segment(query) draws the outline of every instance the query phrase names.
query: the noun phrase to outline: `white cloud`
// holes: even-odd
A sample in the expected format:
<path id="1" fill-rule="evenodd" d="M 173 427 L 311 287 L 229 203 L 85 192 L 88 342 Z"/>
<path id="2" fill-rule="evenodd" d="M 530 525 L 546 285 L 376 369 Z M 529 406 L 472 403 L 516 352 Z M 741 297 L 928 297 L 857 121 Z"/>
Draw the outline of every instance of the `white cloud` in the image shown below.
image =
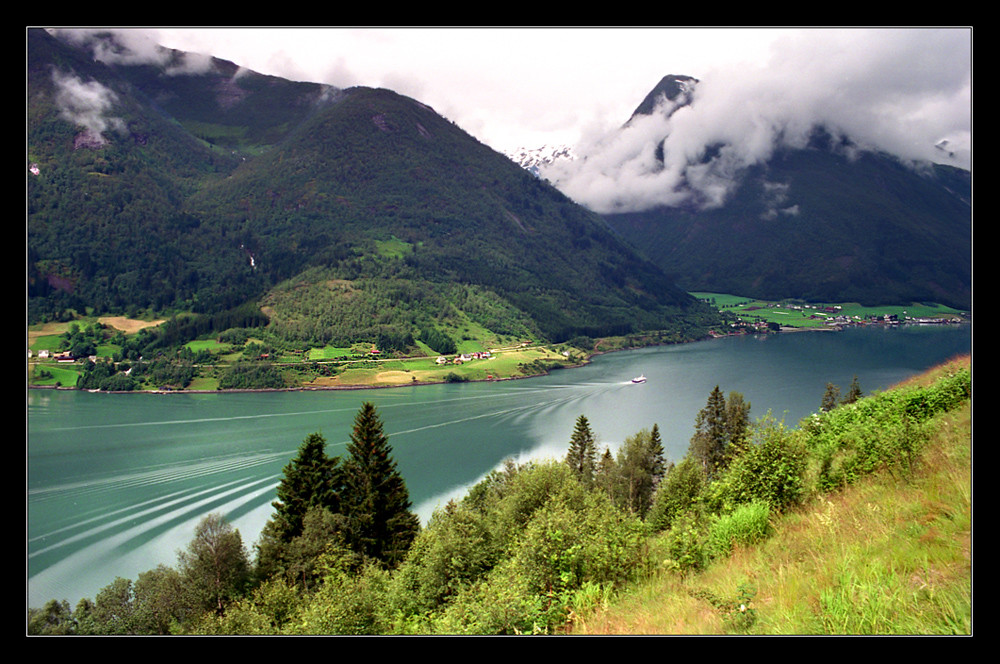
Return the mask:
<path id="1" fill-rule="evenodd" d="M 52 77 L 56 88 L 55 102 L 62 116 L 77 127 L 83 127 L 93 143 L 102 144 L 107 141 L 103 134 L 109 129 L 120 129 L 125 126 L 121 119 L 110 114 L 116 100 L 114 92 L 94 81 L 86 82 L 73 75 L 53 71 Z"/>
<path id="2" fill-rule="evenodd" d="M 359 85 L 390 88 L 423 102 L 497 150 L 565 144 L 588 157 L 576 171 L 553 174 L 570 197 L 602 210 L 690 200 L 692 189 L 703 203 L 720 202 L 738 169 L 767 158 L 779 144 L 796 144 L 818 123 L 845 134 L 866 148 L 877 148 L 911 160 L 929 159 L 969 167 L 971 148 L 971 29 L 962 29 L 590 29 L 174 29 L 117 31 L 116 47 L 102 50 L 103 59 L 164 57 L 154 43 L 191 52 L 223 58 L 262 73 L 344 87 Z M 636 106 L 664 74 L 685 74 L 700 79 L 693 106 L 615 135 Z M 709 148 L 722 146 L 709 168 L 699 163 Z M 663 143 L 666 153 L 662 167 L 654 158 L 656 143 Z"/>
<path id="3" fill-rule="evenodd" d="M 542 172 L 570 196 L 600 212 L 634 210 L 692 200 L 708 205 L 721 203 L 739 170 L 767 159 L 778 146 L 800 146 L 813 128 L 820 127 L 849 138 L 863 149 L 877 149 L 907 160 L 939 161 L 963 167 L 970 166 L 971 86 L 971 34 L 965 30 L 817 30 L 791 34 L 775 43 L 769 60 L 761 67 L 716 68 L 701 75 L 692 104 L 668 117 L 651 117 L 577 150 L 588 158 Z M 664 163 L 653 160 L 646 146 L 663 144 Z M 935 147 L 944 139 L 949 151 Z"/>
<path id="4" fill-rule="evenodd" d="M 57 36 L 89 49 L 96 61 L 111 65 L 151 64 L 162 66 L 168 74 L 172 75 L 204 73 L 212 69 L 211 55 L 196 53 L 175 54 L 155 41 L 158 33 L 144 30 L 68 29 L 60 29 L 51 31 Z"/>

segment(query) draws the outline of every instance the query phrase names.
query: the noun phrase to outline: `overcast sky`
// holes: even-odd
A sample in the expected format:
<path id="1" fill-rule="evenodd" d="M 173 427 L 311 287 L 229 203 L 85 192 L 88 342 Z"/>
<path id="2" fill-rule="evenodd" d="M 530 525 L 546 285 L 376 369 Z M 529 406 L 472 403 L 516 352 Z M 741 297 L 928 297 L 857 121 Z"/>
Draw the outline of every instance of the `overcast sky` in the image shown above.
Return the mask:
<path id="1" fill-rule="evenodd" d="M 504 28 L 204 29 L 130 30 L 139 50 L 142 36 L 168 47 L 220 57 L 262 73 L 344 87 L 359 85 L 385 87 L 420 100 L 497 150 L 554 145 L 589 146 L 591 173 L 562 173 L 564 189 L 579 201 L 612 189 L 633 200 L 649 188 L 660 192 L 660 203 L 671 202 L 663 193 L 682 179 L 689 183 L 703 147 L 722 142 L 731 145 L 727 169 L 763 160 L 780 141 L 794 141 L 812 126 L 820 123 L 859 142 L 910 159 L 927 159 L 969 168 L 971 164 L 972 30 L 968 28 L 844 29 L 679 28 L 581 29 Z M 685 74 L 700 80 L 692 107 L 624 141 L 617 131 L 649 91 L 666 74 Z M 665 140 L 672 151 L 665 170 L 650 163 L 650 146 Z M 590 201 L 592 207 L 608 209 L 615 203 Z"/>
<path id="2" fill-rule="evenodd" d="M 158 30 L 160 44 L 184 50 L 210 53 L 260 72 L 345 87 L 356 85 L 386 87 L 422 101 L 497 149 L 575 142 L 586 128 L 620 125 L 663 75 L 674 73 L 701 76 L 714 67 L 741 67 L 740 63 L 765 62 L 770 42 L 784 35 L 784 31 L 683 29 L 492 29 L 480 28 L 458 29 L 282 29 L 244 29 Z"/>

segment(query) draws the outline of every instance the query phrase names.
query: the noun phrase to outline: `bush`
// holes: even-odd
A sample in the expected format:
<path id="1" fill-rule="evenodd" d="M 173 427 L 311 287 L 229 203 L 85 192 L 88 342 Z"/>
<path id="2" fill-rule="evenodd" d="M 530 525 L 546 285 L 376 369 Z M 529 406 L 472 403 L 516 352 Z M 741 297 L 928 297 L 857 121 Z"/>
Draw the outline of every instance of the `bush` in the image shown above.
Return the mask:
<path id="1" fill-rule="evenodd" d="M 971 375 L 968 369 L 962 369 L 927 386 L 875 394 L 851 404 L 804 419 L 800 428 L 804 432 L 806 444 L 815 459 L 815 486 L 823 492 L 855 482 L 859 477 L 884 469 L 906 473 L 929 436 L 925 423 L 930 417 L 954 408 L 971 396 Z"/>
<path id="2" fill-rule="evenodd" d="M 403 624 L 417 625 L 425 616 L 435 630 L 450 633 L 506 633 L 547 632 L 566 623 L 576 601 L 591 601 L 598 588 L 605 593 L 630 581 L 649 568 L 645 528 L 638 518 L 617 510 L 603 492 L 587 491 L 566 463 L 546 462 L 497 471 L 472 490 L 467 499 L 436 514 L 419 536 L 391 584 L 393 608 Z"/>
<path id="3" fill-rule="evenodd" d="M 739 505 L 760 501 L 768 503 L 774 510 L 781 511 L 799 502 L 805 493 L 806 450 L 794 433 L 768 415 L 755 425 L 751 434 L 753 442 L 743 454 L 737 457 L 716 481 L 709 486 L 707 500 L 712 509 L 718 512 L 727 512 Z"/>
<path id="4" fill-rule="evenodd" d="M 385 634 L 391 632 L 391 624 L 385 612 L 389 573 L 376 565 L 370 565 L 363 568 L 360 574 L 351 575 L 341 570 L 335 571 L 325 578 L 321 587 L 309 601 L 293 623 L 284 632 L 288 634 L 361 635 Z"/>
<path id="5" fill-rule="evenodd" d="M 670 528 L 675 518 L 694 507 L 700 502 L 705 486 L 705 476 L 694 457 L 688 456 L 670 470 L 656 492 L 647 522 L 654 531 L 664 531 Z"/>
<path id="6" fill-rule="evenodd" d="M 695 510 L 690 510 L 677 517 L 666 536 L 666 546 L 667 558 L 663 563 L 666 569 L 682 573 L 699 570 L 704 567 L 708 559 L 705 546 L 706 542 L 706 537 L 700 513 Z"/>
<path id="7" fill-rule="evenodd" d="M 486 524 L 482 513 L 467 506 L 450 503 L 445 509 L 436 513 L 426 527 L 417 537 L 406 558 L 393 577 L 392 586 L 399 601 L 398 608 L 405 614 L 427 613 L 439 610 L 440 606 L 451 600 L 483 578 L 498 561 L 498 553 L 495 539 Z"/>

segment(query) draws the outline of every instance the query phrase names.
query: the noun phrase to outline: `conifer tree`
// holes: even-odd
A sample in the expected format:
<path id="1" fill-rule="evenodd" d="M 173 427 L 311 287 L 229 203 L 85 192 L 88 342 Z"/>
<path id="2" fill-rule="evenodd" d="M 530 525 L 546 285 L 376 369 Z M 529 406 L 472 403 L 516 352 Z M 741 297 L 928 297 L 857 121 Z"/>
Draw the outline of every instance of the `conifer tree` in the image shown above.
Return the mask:
<path id="1" fill-rule="evenodd" d="M 580 415 L 576 422 L 566 459 L 567 464 L 587 487 L 592 485 L 596 468 L 596 443 L 588 421 L 584 415 Z"/>
<path id="2" fill-rule="evenodd" d="M 724 464 L 724 455 L 727 438 L 725 398 L 717 385 L 710 394 L 706 406 L 696 415 L 695 432 L 690 443 L 689 453 L 698 461 L 707 476 L 712 477 Z"/>
<path id="3" fill-rule="evenodd" d="M 651 471 L 653 479 L 653 489 L 654 491 L 667 472 L 667 464 L 661 436 L 659 431 L 658 424 L 654 423 L 651 432 L 649 442 L 649 453 L 651 464 Z"/>
<path id="4" fill-rule="evenodd" d="M 707 477 L 711 478 L 727 466 L 730 461 L 744 451 L 748 442 L 750 405 L 739 392 L 730 392 L 728 402 L 717 385 L 710 394 L 706 406 L 697 415 L 695 427 L 696 431 L 691 440 L 689 452 L 699 463 Z"/>
<path id="5" fill-rule="evenodd" d="M 751 405 L 740 392 L 730 391 L 726 403 L 726 434 L 727 438 L 725 456 L 727 465 L 734 459 L 744 453 L 750 443 L 750 414 Z"/>
<path id="6" fill-rule="evenodd" d="M 855 374 L 849 387 L 847 393 L 841 402 L 841 403 L 846 404 L 854 403 L 863 396 L 859 383 L 857 375 Z"/>
<path id="7" fill-rule="evenodd" d="M 597 464 L 594 477 L 595 485 L 605 492 L 609 497 L 614 498 L 614 489 L 617 478 L 617 469 L 615 460 L 610 448 L 606 448 Z"/>
<path id="8" fill-rule="evenodd" d="M 828 412 L 837 406 L 840 395 L 840 390 L 838 386 L 828 382 L 821 402 L 821 411 Z"/>
<path id="9" fill-rule="evenodd" d="M 284 477 L 277 489 L 278 500 L 271 504 L 275 509 L 272 532 L 281 541 L 286 543 L 302 534 L 304 517 L 312 507 L 323 507 L 335 514 L 339 511 L 342 480 L 337 458 L 329 458 L 325 452 L 326 440 L 318 432 L 308 435 L 299 448 L 297 456 L 284 468 Z"/>
<path id="10" fill-rule="evenodd" d="M 406 486 L 391 455 L 392 451 L 375 406 L 366 401 L 356 416 L 347 451 L 349 455 L 343 466 L 344 488 L 341 510 L 348 522 L 348 544 L 358 554 L 380 561 L 390 567 L 398 566 L 419 530 L 419 519 L 410 510 L 411 504 Z"/>

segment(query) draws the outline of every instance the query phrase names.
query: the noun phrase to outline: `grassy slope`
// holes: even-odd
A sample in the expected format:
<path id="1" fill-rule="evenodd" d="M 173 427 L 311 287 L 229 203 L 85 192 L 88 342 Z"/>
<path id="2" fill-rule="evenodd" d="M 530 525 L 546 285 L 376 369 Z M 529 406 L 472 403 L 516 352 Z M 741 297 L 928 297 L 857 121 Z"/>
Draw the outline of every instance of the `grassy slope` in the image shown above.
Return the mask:
<path id="1" fill-rule="evenodd" d="M 935 433 L 916 472 L 909 477 L 877 475 L 834 494 L 826 495 L 775 521 L 775 535 L 758 547 L 740 550 L 701 573 L 685 577 L 661 574 L 600 610 L 576 620 L 573 634 L 971 634 L 971 407 L 967 405 L 936 420 Z M 739 606 L 739 588 L 746 583 L 756 591 L 745 614 L 724 609 Z"/>

